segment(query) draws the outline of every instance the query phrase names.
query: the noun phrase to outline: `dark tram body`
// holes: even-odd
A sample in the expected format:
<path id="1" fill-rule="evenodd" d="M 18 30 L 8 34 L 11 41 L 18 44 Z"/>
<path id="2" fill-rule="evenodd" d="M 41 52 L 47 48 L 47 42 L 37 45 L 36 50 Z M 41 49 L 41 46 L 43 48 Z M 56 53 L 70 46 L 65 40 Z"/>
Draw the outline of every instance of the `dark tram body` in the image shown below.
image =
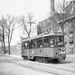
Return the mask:
<path id="1" fill-rule="evenodd" d="M 66 48 L 65 50 L 64 39 L 64 35 L 61 33 L 51 33 L 44 35 L 45 34 L 41 35 L 43 34 L 34 37 L 22 40 L 21 47 L 21 54 L 24 59 L 36 60 L 40 61 L 38 60 L 43 61 L 49 61 L 55 59 L 60 60 L 58 61 L 63 60 L 65 60 L 66 56 L 66 50 L 65 52 Z"/>

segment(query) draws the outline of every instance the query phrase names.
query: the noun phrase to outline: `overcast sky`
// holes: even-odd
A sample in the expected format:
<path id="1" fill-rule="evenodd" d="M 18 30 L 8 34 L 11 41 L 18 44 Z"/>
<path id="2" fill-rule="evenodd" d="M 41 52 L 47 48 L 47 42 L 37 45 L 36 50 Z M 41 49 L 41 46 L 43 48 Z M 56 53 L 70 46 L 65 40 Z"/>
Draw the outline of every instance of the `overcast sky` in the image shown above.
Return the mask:
<path id="1" fill-rule="evenodd" d="M 33 13 L 34 19 L 35 21 L 36 19 L 36 22 L 40 21 L 46 18 L 47 18 L 48 14 L 50 11 L 50 0 L 0 0 L 0 16 L 3 15 L 9 14 L 18 17 L 16 16 L 27 15 L 27 12 Z M 21 29 L 17 29 L 16 31 L 15 29 L 15 33 L 13 35 L 12 43 L 10 44 L 15 45 L 20 39 L 20 37 L 19 37 L 21 34 Z M 55 6 L 57 6 L 59 2 L 59 1 L 62 2 L 62 0 L 56 0 L 55 1 Z M 69 1 L 71 0 L 67 0 L 65 1 Z"/>

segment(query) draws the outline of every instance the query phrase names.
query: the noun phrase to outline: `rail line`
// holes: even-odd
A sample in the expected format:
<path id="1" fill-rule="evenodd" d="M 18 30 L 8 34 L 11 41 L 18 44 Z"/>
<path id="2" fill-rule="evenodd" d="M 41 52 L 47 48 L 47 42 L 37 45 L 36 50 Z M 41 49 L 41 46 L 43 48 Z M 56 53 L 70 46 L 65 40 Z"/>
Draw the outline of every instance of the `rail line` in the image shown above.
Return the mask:
<path id="1" fill-rule="evenodd" d="M 22 66 L 23 67 L 29 68 L 34 70 L 39 70 L 39 71 L 46 72 L 46 73 L 50 73 L 55 75 L 60 75 L 60 73 L 56 73 L 56 72 L 54 72 L 55 70 L 54 69 L 57 69 L 57 70 L 63 70 L 61 72 L 63 71 L 63 72 L 65 71 L 66 73 L 68 73 L 68 75 L 71 75 L 71 74 L 74 75 L 75 74 L 75 71 L 65 70 L 66 69 L 56 68 L 57 67 L 49 66 L 49 67 L 48 66 L 45 66 L 44 65 L 40 67 L 40 65 L 37 64 L 35 66 L 31 66 L 31 65 L 25 65 L 25 64 L 22 64 L 17 62 L 13 62 L 15 64 L 19 66 Z M 45 67 L 45 69 L 42 68 L 42 67 Z M 38 68 L 39 66 L 40 68 Z M 52 68 L 50 69 L 50 68 Z M 69 73 L 68 73 L 69 72 Z M 62 75 L 63 75 L 63 74 Z"/>
<path id="2" fill-rule="evenodd" d="M 52 65 L 52 63 L 50 65 L 49 64 L 45 64 L 45 63 L 33 62 L 33 61 L 29 61 L 27 60 L 27 61 L 23 61 L 21 59 L 18 58 L 19 59 L 12 57 L 13 59 L 10 60 L 10 59 L 7 60 L 8 63 L 13 63 L 19 66 L 24 67 L 24 68 L 29 68 L 34 70 L 39 70 L 39 71 L 46 72 L 46 73 L 50 73 L 54 75 L 60 75 L 61 74 L 61 75 L 64 75 L 63 73 L 62 74 L 58 72 L 56 73 L 55 70 L 59 71 L 64 72 L 69 75 L 71 74 L 71 75 L 74 75 L 75 74 L 75 71 L 73 69 L 71 70 L 71 69 L 69 70 L 69 69 L 67 69 L 67 67 L 66 68 L 63 67 L 63 68 L 62 68 Z M 23 64 L 23 63 L 28 63 L 32 65 Z M 45 69 L 43 69 L 43 66 Z M 24 62 L 22 63 L 22 62 Z M 72 70 L 73 70 L 73 71 Z"/>

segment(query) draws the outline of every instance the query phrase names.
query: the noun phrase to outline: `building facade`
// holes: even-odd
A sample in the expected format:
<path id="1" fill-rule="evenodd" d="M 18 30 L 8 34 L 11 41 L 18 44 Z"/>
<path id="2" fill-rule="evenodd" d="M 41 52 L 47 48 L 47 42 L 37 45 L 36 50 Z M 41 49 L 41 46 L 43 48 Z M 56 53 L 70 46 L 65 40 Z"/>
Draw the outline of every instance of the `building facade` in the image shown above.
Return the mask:
<path id="1" fill-rule="evenodd" d="M 37 30 L 37 35 L 44 33 L 48 33 L 52 31 L 57 32 L 62 31 L 63 29 L 64 33 L 64 37 L 65 41 L 66 51 L 68 53 L 74 53 L 75 51 L 75 0 L 72 0 L 66 7 L 63 15 L 60 13 L 56 13 L 54 9 L 54 8 L 53 4 L 51 8 L 52 12 L 51 10 L 52 14 L 52 16 L 38 23 Z M 54 1 L 55 0 L 51 0 L 52 4 Z M 64 19 L 63 17 L 64 14 Z"/>

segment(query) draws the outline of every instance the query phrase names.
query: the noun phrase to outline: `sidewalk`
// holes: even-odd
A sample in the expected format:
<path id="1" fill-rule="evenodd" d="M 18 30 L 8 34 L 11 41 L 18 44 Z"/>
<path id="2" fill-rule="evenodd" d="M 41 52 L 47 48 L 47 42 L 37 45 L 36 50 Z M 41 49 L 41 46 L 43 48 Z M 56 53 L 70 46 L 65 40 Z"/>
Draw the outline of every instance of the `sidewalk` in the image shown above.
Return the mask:
<path id="1" fill-rule="evenodd" d="M 4 54 L 7 56 L 17 58 L 22 58 L 21 55 L 22 54 L 12 54 L 8 55 L 10 54 Z"/>

